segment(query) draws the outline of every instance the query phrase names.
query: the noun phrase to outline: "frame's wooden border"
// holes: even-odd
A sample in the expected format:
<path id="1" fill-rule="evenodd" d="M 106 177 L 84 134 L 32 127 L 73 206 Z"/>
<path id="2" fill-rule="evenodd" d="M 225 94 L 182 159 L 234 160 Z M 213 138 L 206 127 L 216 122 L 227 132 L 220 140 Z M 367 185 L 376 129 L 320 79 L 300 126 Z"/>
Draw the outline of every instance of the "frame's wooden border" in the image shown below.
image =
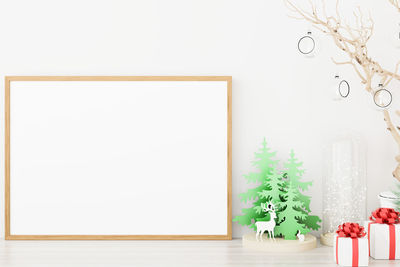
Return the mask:
<path id="1" fill-rule="evenodd" d="M 232 239 L 232 172 L 232 80 L 232 76 L 6 76 L 5 79 L 5 239 L 8 240 L 228 240 Z M 227 150 L 228 154 L 227 179 L 227 235 L 11 235 L 10 228 L 10 82 L 14 81 L 227 81 L 227 97 L 228 115 L 227 119 L 228 133 L 228 139 Z"/>

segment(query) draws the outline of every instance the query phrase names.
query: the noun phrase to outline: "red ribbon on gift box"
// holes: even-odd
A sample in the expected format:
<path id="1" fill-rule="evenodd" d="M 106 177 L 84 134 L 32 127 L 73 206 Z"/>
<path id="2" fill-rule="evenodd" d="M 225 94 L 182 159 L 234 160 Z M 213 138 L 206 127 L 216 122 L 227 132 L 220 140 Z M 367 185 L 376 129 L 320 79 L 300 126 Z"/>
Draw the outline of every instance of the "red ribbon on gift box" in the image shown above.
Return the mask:
<path id="1" fill-rule="evenodd" d="M 370 225 L 375 223 L 382 224 L 388 224 L 389 226 L 389 260 L 395 260 L 396 245 L 395 228 L 394 224 L 398 224 L 400 222 L 400 218 L 399 217 L 400 213 L 390 208 L 379 208 L 373 212 L 369 219 L 373 222 L 369 222 L 368 227 L 368 237 L 369 251 L 370 249 Z"/>
<path id="2" fill-rule="evenodd" d="M 338 226 L 338 230 L 336 232 L 338 235 L 336 239 L 336 261 L 338 265 L 338 242 L 339 237 L 351 238 L 352 240 L 352 266 L 358 266 L 359 255 L 358 248 L 358 238 L 363 238 L 366 234 L 363 227 L 356 223 L 345 223 L 343 224 Z"/>

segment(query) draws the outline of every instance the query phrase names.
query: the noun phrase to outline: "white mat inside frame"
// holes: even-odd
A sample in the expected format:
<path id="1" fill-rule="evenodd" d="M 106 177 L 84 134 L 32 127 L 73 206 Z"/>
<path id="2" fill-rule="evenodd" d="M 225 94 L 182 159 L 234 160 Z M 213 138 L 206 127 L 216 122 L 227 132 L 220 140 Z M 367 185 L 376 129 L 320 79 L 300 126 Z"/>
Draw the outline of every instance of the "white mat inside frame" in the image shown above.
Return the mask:
<path id="1" fill-rule="evenodd" d="M 231 149 L 231 77 L 214 76 L 132 77 L 54 77 L 6 77 L 6 155 L 6 239 L 231 239 L 230 167 Z"/>

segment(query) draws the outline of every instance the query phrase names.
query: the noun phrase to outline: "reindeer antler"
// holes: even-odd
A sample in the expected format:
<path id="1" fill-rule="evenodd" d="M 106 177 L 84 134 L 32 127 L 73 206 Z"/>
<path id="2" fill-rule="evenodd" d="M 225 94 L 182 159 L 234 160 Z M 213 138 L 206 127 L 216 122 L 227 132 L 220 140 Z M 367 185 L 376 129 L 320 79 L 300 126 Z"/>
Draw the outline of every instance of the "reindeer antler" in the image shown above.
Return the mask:
<path id="1" fill-rule="evenodd" d="M 343 62 L 338 62 L 332 59 L 335 64 L 340 65 L 346 64 L 351 65 L 361 80 L 367 91 L 373 94 L 372 86 L 373 78 L 375 77 L 379 78 L 383 86 L 387 86 L 393 79 L 400 80 L 400 76 L 397 72 L 400 64 L 400 61 L 396 64 L 394 73 L 384 68 L 376 61 L 369 56 L 368 51 L 367 44 L 373 33 L 374 27 L 374 23 L 370 15 L 366 19 L 359 8 L 353 13 L 355 17 L 355 22 L 353 26 L 343 22 L 342 21 L 339 10 L 339 0 L 337 0 L 335 14 L 333 15 L 328 15 L 326 9 L 325 2 L 322 0 L 322 15 L 318 13 L 316 6 L 310 0 L 310 12 L 296 6 L 289 0 L 284 0 L 289 9 L 298 15 L 303 19 L 309 22 L 315 27 L 332 38 L 336 46 L 347 55 L 348 60 Z M 393 125 L 389 112 L 385 109 L 383 112 L 387 128 L 391 133 L 400 150 L 400 128 Z M 400 181 L 400 155 L 396 157 L 398 165 L 392 175 Z M 390 0 L 388 1 L 400 11 L 400 0 Z"/>

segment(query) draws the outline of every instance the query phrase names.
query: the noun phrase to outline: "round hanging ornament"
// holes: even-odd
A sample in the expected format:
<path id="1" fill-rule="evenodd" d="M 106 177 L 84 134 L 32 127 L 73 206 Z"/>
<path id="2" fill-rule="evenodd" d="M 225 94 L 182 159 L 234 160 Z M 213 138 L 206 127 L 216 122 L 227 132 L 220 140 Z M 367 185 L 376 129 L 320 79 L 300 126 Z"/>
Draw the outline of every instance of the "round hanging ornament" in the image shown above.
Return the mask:
<path id="1" fill-rule="evenodd" d="M 392 95 L 390 91 L 385 88 L 380 83 L 377 89 L 373 94 L 373 101 L 376 106 L 380 109 L 385 109 L 389 107 L 392 102 Z"/>
<path id="2" fill-rule="evenodd" d="M 350 85 L 348 81 L 342 78 L 338 75 L 335 75 L 332 87 L 332 95 L 334 100 L 342 100 L 348 98 L 350 93 Z"/>
<path id="3" fill-rule="evenodd" d="M 316 46 L 316 39 L 314 35 L 313 35 L 311 31 L 308 31 L 307 33 L 299 38 L 297 45 L 298 51 L 303 55 L 307 57 L 313 57 L 315 56 Z"/>

